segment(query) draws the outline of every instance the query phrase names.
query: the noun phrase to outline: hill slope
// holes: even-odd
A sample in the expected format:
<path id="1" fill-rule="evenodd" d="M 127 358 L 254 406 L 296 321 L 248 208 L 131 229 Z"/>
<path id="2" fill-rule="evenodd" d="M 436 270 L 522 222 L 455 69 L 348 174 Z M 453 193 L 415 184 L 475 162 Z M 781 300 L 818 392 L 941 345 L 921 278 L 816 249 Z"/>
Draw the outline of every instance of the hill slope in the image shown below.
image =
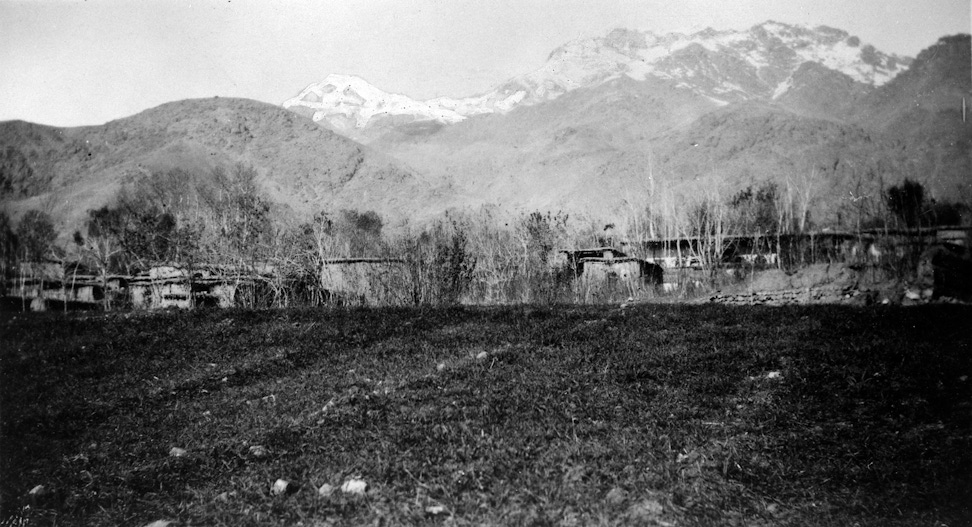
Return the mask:
<path id="1" fill-rule="evenodd" d="M 403 216 L 413 198 L 430 192 L 427 185 L 386 157 L 281 108 L 252 100 L 216 98 L 173 102 L 104 125 L 63 129 L 22 122 L 0 122 L 0 141 L 2 156 L 0 183 L 4 208 L 17 215 L 30 208 L 48 209 L 66 231 L 79 227 L 87 210 L 110 203 L 123 182 L 140 175 L 181 168 L 204 175 L 214 167 L 245 163 L 257 169 L 260 185 L 271 199 L 297 215 L 335 208 L 377 209 L 389 216 Z"/>
<path id="2" fill-rule="evenodd" d="M 972 38 L 969 34 L 942 37 L 937 43 L 921 52 L 910 69 L 863 99 L 854 120 L 869 128 L 877 130 L 895 139 L 907 153 L 907 157 L 922 168 L 915 175 L 934 183 L 941 182 L 946 187 L 955 187 L 950 183 L 965 183 L 959 187 L 972 198 L 972 119 Z M 963 116 L 963 100 L 966 108 Z"/>
<path id="3" fill-rule="evenodd" d="M 749 185 L 770 182 L 794 192 L 799 188 L 816 211 L 812 220 L 819 226 L 841 224 L 851 215 L 860 216 L 863 196 L 873 209 L 882 202 L 881 189 L 907 177 L 925 184 L 929 197 L 941 200 L 972 196 L 969 125 L 961 119 L 961 96 L 970 92 L 969 36 L 946 37 L 921 54 L 908 71 L 900 73 L 912 60 L 885 55 L 841 31 L 828 28 L 809 29 L 770 22 L 743 32 L 704 32 L 690 36 L 672 35 L 662 38 L 631 31 L 614 31 L 605 38 L 570 43 L 553 52 L 543 69 L 507 82 L 509 89 L 546 86 L 546 100 L 533 91 L 508 111 L 484 111 L 456 119 L 374 113 L 364 118 L 353 105 L 341 107 L 359 119 L 349 133 L 455 191 L 449 204 L 462 208 L 491 203 L 515 210 L 567 210 L 615 222 L 639 208 L 657 206 L 649 198 L 661 185 L 676 193 L 679 205 L 688 206 L 704 192 L 733 193 Z M 633 70 L 634 61 L 661 46 L 667 51 Z"/>
<path id="4" fill-rule="evenodd" d="M 416 124 L 386 135 L 371 145 L 400 160 L 431 179 L 448 181 L 457 191 L 453 204 L 458 207 L 473 207 L 488 203 L 512 210 L 560 210 L 609 217 L 622 199 L 638 189 L 649 168 L 652 145 L 661 137 L 719 107 L 712 101 L 662 80 L 638 81 L 623 77 L 596 87 L 577 89 L 547 103 L 521 107 L 508 113 L 478 116 L 452 125 L 438 127 Z"/>

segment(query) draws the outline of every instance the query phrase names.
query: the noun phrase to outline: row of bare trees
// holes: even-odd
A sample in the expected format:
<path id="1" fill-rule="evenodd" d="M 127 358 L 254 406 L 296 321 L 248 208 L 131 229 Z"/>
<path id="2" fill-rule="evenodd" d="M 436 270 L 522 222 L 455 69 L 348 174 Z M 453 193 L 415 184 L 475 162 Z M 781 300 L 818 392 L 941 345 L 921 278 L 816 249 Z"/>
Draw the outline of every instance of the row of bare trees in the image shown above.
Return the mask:
<path id="1" fill-rule="evenodd" d="M 398 226 L 390 233 L 376 212 L 348 210 L 322 211 L 300 224 L 281 222 L 274 205 L 258 190 L 256 170 L 243 164 L 201 175 L 179 170 L 130 179 L 112 205 L 90 211 L 86 223 L 74 232 L 67 246 L 56 245 L 57 233 L 49 216 L 35 210 L 24 215 L 15 231 L 5 215 L 0 215 L 0 255 L 5 276 L 10 276 L 16 261 L 79 261 L 105 278 L 112 274 L 132 275 L 162 263 L 174 263 L 190 270 L 201 265 L 223 265 L 265 277 L 264 300 L 255 294 L 247 301 L 252 305 L 322 304 L 334 299 L 321 280 L 321 268 L 337 258 L 377 258 L 396 262 L 404 268 L 402 283 L 396 284 L 396 302 L 418 304 L 469 302 L 491 304 L 564 302 L 577 299 L 561 262 L 556 261 L 559 250 L 650 239 L 693 239 L 685 255 L 710 271 L 719 267 L 732 240 L 741 236 L 752 236 L 754 246 L 768 246 L 784 257 L 782 237 L 816 228 L 812 215 L 821 183 L 813 171 L 808 178 L 786 179 L 783 185 L 767 182 L 732 191 L 716 178 L 688 187 L 669 185 L 650 177 L 644 193 L 628 199 L 619 221 L 608 225 L 561 214 L 535 212 L 514 217 L 492 208 L 450 215 L 424 226 Z M 883 192 L 884 222 L 910 226 L 961 219 L 961 206 L 946 207 L 926 200 L 920 184 L 908 180 Z M 639 244 L 632 243 L 628 250 L 638 256 Z"/>
<path id="2" fill-rule="evenodd" d="M 692 258 L 707 269 L 715 269 L 725 257 L 731 241 L 740 237 L 751 237 L 753 246 L 771 246 L 779 256 L 778 265 L 794 266 L 807 263 L 807 250 L 791 241 L 807 237 L 824 228 L 852 232 L 883 230 L 887 232 L 941 225 L 956 225 L 970 222 L 970 203 L 936 201 L 927 197 L 923 185 L 910 179 L 886 188 L 879 177 L 865 185 L 863 177 L 841 199 L 824 202 L 823 195 L 832 194 L 825 186 L 834 183 L 824 181 L 819 171 L 812 168 L 800 176 L 791 175 L 750 185 L 742 189 L 731 188 L 716 174 L 690 181 L 667 181 L 649 172 L 640 188 L 633 189 L 625 201 L 626 207 L 616 225 L 619 238 L 631 240 L 658 239 L 692 239 L 696 241 L 682 257 Z"/>

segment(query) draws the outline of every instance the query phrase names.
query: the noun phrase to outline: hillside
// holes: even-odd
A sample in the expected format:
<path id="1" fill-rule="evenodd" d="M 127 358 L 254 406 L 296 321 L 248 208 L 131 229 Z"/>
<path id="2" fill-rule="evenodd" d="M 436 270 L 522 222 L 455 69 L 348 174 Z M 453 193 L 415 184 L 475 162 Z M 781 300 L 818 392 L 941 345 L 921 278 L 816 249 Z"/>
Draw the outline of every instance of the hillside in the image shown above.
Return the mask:
<path id="1" fill-rule="evenodd" d="M 436 180 L 448 181 L 456 189 L 455 206 L 473 208 L 486 202 L 512 210 L 561 210 L 608 218 L 614 214 L 620 196 L 635 197 L 647 173 L 652 149 L 657 140 L 681 126 L 687 125 L 718 106 L 704 97 L 682 90 L 663 80 L 637 81 L 623 77 L 596 87 L 578 89 L 547 103 L 517 108 L 506 114 L 481 115 L 449 126 L 414 125 L 386 135 L 372 143 L 373 147 L 403 161 L 418 172 Z"/>
<path id="2" fill-rule="evenodd" d="M 78 228 L 88 210 L 110 203 L 123 182 L 137 176 L 178 168 L 205 175 L 214 167 L 246 163 L 258 170 L 260 187 L 288 216 L 342 208 L 375 209 L 390 217 L 403 217 L 413 198 L 429 195 L 430 187 L 388 158 L 279 107 L 251 100 L 216 98 L 173 102 L 97 127 L 57 128 L 22 122 L 0 122 L 0 143 L 3 154 L 0 181 L 4 209 L 16 216 L 32 208 L 48 210 L 65 232 Z"/>
<path id="3" fill-rule="evenodd" d="M 915 174 L 929 183 L 944 189 L 954 189 L 972 199 L 972 125 L 972 38 L 968 34 L 942 37 L 937 43 L 921 52 L 910 69 L 862 100 L 859 110 L 852 118 L 863 126 L 880 131 L 897 141 L 915 167 Z M 963 100 L 967 109 L 963 117 Z"/>
<path id="4" fill-rule="evenodd" d="M 446 118 L 403 106 L 396 113 L 376 111 L 382 92 L 371 90 L 355 104 L 349 97 L 366 92 L 359 78 L 355 88 L 322 87 L 340 95 L 342 105 L 328 109 L 323 99 L 315 110 L 291 100 L 284 105 L 312 116 L 323 126 L 333 126 L 338 110 L 354 121 L 343 120 L 344 132 L 407 164 L 417 172 L 454 190 L 449 203 L 458 208 L 494 204 L 513 210 L 562 210 L 608 221 L 623 221 L 634 209 L 672 205 L 650 200 L 661 185 L 683 208 L 708 191 L 729 195 L 749 185 L 771 182 L 791 192 L 801 191 L 815 210 L 812 219 L 819 226 L 841 226 L 848 216 L 859 217 L 864 202 L 874 210 L 881 201 L 881 189 L 909 178 L 920 181 L 934 200 L 970 197 L 970 130 L 960 117 L 962 93 L 970 93 L 969 36 L 946 37 L 913 59 L 884 54 L 842 31 L 824 27 L 812 29 L 769 22 L 742 32 L 705 31 L 692 35 L 656 35 L 619 29 L 602 38 L 571 42 L 554 51 L 540 70 L 512 79 L 493 91 L 504 94 L 523 92 L 516 105 L 501 110 L 483 106 L 465 115 L 451 114 Z"/>

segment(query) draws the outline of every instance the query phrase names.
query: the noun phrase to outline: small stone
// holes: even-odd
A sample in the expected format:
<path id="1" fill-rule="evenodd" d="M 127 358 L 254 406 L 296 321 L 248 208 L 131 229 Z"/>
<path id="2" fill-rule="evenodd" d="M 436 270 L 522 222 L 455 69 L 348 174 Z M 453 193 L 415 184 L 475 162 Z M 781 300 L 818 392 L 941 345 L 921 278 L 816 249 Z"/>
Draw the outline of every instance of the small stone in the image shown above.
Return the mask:
<path id="1" fill-rule="evenodd" d="M 609 503 L 613 505 L 618 505 L 624 502 L 626 498 L 626 494 L 624 490 L 618 487 L 615 487 L 609 491 L 605 497 L 605 500 Z"/>
<path id="2" fill-rule="evenodd" d="M 271 488 L 271 494 L 275 496 L 292 492 L 292 485 L 287 481 L 283 479 L 277 479 Z"/>
<path id="3" fill-rule="evenodd" d="M 345 493 L 362 495 L 366 492 L 367 488 L 367 484 L 365 481 L 357 479 L 350 479 L 344 483 L 341 487 L 341 491 Z"/>
<path id="4" fill-rule="evenodd" d="M 771 514 L 775 514 L 778 512 L 779 508 L 777 504 L 773 503 L 772 503 L 768 505 L 767 504 L 766 511 Z"/>
<path id="5" fill-rule="evenodd" d="M 446 364 L 443 362 L 437 365 L 436 369 L 441 372 L 442 371 L 446 368 Z"/>
<path id="6" fill-rule="evenodd" d="M 425 508 L 425 512 L 430 515 L 434 516 L 443 514 L 447 512 L 446 507 L 441 505 L 430 505 Z"/>
<path id="7" fill-rule="evenodd" d="M 169 452 L 169 457 L 184 457 L 188 455 L 187 450 L 177 447 L 172 447 Z"/>
<path id="8" fill-rule="evenodd" d="M 487 358 L 488 357 L 488 353 L 485 351 L 481 352 L 476 356 L 477 361 L 478 360 L 483 360 Z"/>
<path id="9" fill-rule="evenodd" d="M 664 511 L 664 508 L 660 502 L 654 499 L 646 499 L 630 507 L 629 513 L 632 517 L 641 521 L 646 521 L 654 517 L 662 515 Z"/>
<path id="10" fill-rule="evenodd" d="M 329 484 L 325 483 L 318 489 L 318 493 L 320 497 L 326 498 L 331 496 L 335 492 L 336 488 Z"/>
<path id="11" fill-rule="evenodd" d="M 43 485 L 37 485 L 28 491 L 27 499 L 30 505 L 42 507 L 51 503 L 54 499 L 52 490 Z"/>
<path id="12" fill-rule="evenodd" d="M 264 458 L 269 454 L 267 449 L 261 445 L 254 445 L 249 447 L 249 453 L 252 457 L 257 458 Z"/>
<path id="13" fill-rule="evenodd" d="M 769 379 L 779 379 L 783 376 L 782 375 L 780 371 L 771 371 L 766 374 L 766 378 Z"/>
<path id="14" fill-rule="evenodd" d="M 147 527 L 167 527 L 174 524 L 175 522 L 168 520 L 157 520 L 144 526 Z"/>

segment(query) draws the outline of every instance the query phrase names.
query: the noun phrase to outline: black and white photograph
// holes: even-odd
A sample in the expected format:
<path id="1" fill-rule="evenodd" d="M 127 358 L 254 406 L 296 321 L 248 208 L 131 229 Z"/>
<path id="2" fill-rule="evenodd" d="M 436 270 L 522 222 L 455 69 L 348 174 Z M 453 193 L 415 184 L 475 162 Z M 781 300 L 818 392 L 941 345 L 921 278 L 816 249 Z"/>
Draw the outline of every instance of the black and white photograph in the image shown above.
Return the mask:
<path id="1" fill-rule="evenodd" d="M 334 526 L 972 527 L 972 4 L 967 0 L 0 0 L 0 525 L 157 527 Z"/>

